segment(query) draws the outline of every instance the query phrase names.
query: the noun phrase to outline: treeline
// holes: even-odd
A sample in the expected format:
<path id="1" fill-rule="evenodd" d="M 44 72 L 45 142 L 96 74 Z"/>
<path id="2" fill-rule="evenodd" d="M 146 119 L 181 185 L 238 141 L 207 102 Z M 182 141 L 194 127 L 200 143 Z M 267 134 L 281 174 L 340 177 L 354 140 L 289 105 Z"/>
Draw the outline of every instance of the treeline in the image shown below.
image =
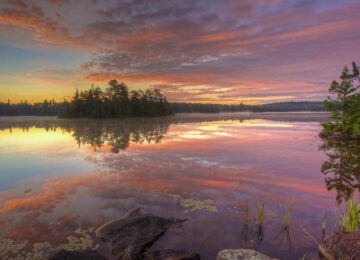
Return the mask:
<path id="1" fill-rule="evenodd" d="M 65 101 L 58 103 L 53 100 L 45 101 L 41 103 L 29 104 L 26 100 L 13 105 L 9 100 L 7 103 L 0 103 L 0 116 L 35 115 L 59 116 L 65 118 L 80 118 L 85 117 L 90 118 L 135 117 L 164 116 L 176 113 L 209 113 L 232 112 L 282 112 L 305 111 L 325 111 L 324 102 L 286 102 L 257 105 L 247 105 L 243 104 L 235 105 L 213 104 L 185 103 L 169 103 L 164 95 L 157 89 L 149 89 L 145 91 L 139 90 L 134 90 L 130 91 L 124 83 L 120 83 L 115 80 L 111 80 L 108 87 L 104 90 L 98 87 L 93 86 L 89 89 L 84 91 L 76 91 L 71 102 Z"/>
<path id="2" fill-rule="evenodd" d="M 323 102 L 310 102 L 307 101 L 303 102 L 284 102 L 267 104 L 257 105 L 246 105 L 242 104 L 236 105 L 212 104 L 185 103 L 170 103 L 170 108 L 173 113 L 209 113 L 232 112 L 283 112 L 306 111 L 323 111 L 325 110 Z"/>
<path id="3" fill-rule="evenodd" d="M 96 118 L 123 117 L 136 117 L 159 116 L 165 116 L 171 114 L 170 106 L 166 99 L 158 89 L 149 89 L 145 91 L 139 90 L 133 90 L 129 92 L 128 88 L 123 82 L 119 83 L 115 80 L 111 80 L 109 83 L 109 87 L 104 91 L 98 87 L 93 86 L 88 90 L 79 92 L 77 89 L 71 103 L 65 102 L 63 109 L 58 116 L 68 118 L 77 118 L 81 117 Z"/>
<path id="4" fill-rule="evenodd" d="M 5 103 L 0 102 L 0 116 L 6 116 L 29 115 L 50 116 L 54 116 L 59 115 L 60 111 L 65 107 L 65 103 L 56 103 L 55 100 L 44 100 L 44 102 L 40 103 L 29 104 L 26 100 L 16 104 L 11 104 L 9 99 L 8 101 L 9 102 Z"/>

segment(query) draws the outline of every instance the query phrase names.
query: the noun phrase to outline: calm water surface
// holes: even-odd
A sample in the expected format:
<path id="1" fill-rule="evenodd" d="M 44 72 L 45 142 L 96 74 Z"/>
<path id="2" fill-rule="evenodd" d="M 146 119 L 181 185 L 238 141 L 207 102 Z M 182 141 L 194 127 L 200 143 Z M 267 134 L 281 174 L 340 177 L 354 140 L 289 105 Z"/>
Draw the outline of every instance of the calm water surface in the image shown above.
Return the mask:
<path id="1" fill-rule="evenodd" d="M 202 259 L 215 259 L 218 251 L 225 248 L 253 248 L 271 256 L 283 259 L 298 259 L 306 254 L 309 259 L 317 258 L 317 246 L 303 235 L 302 229 L 309 231 L 316 239 L 321 240 L 322 210 L 328 210 L 327 234 L 333 230 L 333 213 L 342 197 L 353 188 L 349 182 L 342 182 L 321 170 L 322 164 L 329 159 L 326 153 L 330 148 L 318 137 L 319 121 L 326 116 L 319 114 L 290 114 L 276 115 L 199 116 L 177 116 L 160 119 L 116 120 L 60 120 L 52 118 L 0 118 L 0 240 L 11 245 L 25 241 L 21 255 L 34 249 L 34 243 L 49 242 L 52 247 L 68 243 L 69 239 L 88 235 L 85 247 L 100 244 L 90 231 L 85 234 L 75 230 L 86 230 L 123 215 L 129 209 L 141 206 L 143 212 L 188 219 L 182 228 L 171 230 L 155 244 L 155 248 L 167 248 L 190 249 L 200 252 Z M 282 231 L 281 206 L 287 207 L 295 200 L 290 232 Z M 261 202 L 265 203 L 263 239 L 259 240 L 255 223 L 256 207 Z M 11 255 L 17 252 L 0 246 L 0 256 Z M 244 224 L 245 204 L 249 204 L 248 227 Z M 99 251 L 108 254 L 105 246 L 101 245 Z"/>

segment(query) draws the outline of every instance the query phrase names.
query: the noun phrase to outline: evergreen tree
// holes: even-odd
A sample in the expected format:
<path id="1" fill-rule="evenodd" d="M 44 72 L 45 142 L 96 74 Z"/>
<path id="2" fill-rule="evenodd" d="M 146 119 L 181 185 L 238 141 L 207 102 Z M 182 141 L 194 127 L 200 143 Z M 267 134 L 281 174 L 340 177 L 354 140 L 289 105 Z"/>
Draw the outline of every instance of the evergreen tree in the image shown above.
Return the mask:
<path id="1" fill-rule="evenodd" d="M 334 80 L 329 89 L 329 93 L 333 96 L 329 96 L 324 102 L 325 109 L 331 112 L 331 114 L 328 121 L 322 124 L 324 128 L 323 134 L 328 135 L 334 134 L 336 132 L 340 132 L 346 137 L 351 137 L 355 138 L 360 137 L 360 103 L 359 92 L 358 92 L 360 85 L 356 85 L 359 81 L 359 68 L 354 61 L 352 64 L 352 71 L 351 73 L 347 67 L 344 68 L 340 77 L 341 81 L 340 83 Z"/>

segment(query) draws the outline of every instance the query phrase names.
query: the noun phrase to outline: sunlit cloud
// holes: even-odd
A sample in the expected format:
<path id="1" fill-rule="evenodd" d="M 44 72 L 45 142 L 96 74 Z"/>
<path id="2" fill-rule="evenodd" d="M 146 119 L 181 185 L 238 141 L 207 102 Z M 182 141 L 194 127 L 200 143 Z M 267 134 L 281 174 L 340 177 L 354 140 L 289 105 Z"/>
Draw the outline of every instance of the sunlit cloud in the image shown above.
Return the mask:
<path id="1" fill-rule="evenodd" d="M 112 78 L 127 82 L 131 88 L 157 86 L 168 96 L 169 100 L 177 102 L 254 103 L 264 103 L 289 100 L 322 100 L 331 81 L 337 78 L 343 66 L 355 59 L 360 41 L 359 22 L 360 0 L 320 1 L 212 1 L 183 2 L 158 0 L 148 3 L 141 1 L 127 2 L 86 0 L 82 1 L 40 0 L 3 1 L 0 5 L 0 43 L 26 50 L 57 51 L 63 55 L 80 54 L 84 57 L 64 66 L 58 57 L 52 57 L 50 66 L 34 65 L 32 71 L 13 67 L 10 74 L 19 77 L 29 74 L 39 86 L 37 99 L 65 96 L 71 95 L 76 87 L 83 88 L 93 83 L 103 86 Z M 9 80 L 5 83 L 0 81 L 0 89 L 5 91 L 0 100 L 9 98 L 24 99 L 29 91 L 24 80 Z M 55 94 L 54 88 L 62 89 Z M 23 97 L 18 93 L 21 88 Z"/>

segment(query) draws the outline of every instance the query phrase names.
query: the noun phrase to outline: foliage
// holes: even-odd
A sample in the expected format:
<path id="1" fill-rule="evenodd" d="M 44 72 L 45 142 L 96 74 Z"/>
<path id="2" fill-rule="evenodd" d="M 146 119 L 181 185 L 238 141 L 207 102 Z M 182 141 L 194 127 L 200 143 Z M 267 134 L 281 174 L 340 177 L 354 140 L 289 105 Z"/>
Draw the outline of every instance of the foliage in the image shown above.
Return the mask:
<path id="1" fill-rule="evenodd" d="M 68 104 L 66 101 L 64 110 L 60 112 L 60 117 L 71 118 L 87 117 L 90 118 L 123 117 L 165 116 L 171 114 L 170 108 L 165 96 L 161 94 L 160 90 L 156 89 L 148 89 L 144 92 L 141 90 L 134 90 L 129 93 L 128 87 L 123 82 L 119 83 L 115 80 L 112 80 L 108 83 L 109 87 L 104 91 L 97 87 L 92 86 L 89 90 L 79 92 L 77 89 L 72 101 Z"/>
<path id="2" fill-rule="evenodd" d="M 337 132 L 341 132 L 345 137 L 358 138 L 360 137 L 360 95 L 359 91 L 360 85 L 355 84 L 360 82 L 359 66 L 354 62 L 352 64 L 352 72 L 346 67 L 344 68 L 340 78 L 342 82 L 333 81 L 329 89 L 329 94 L 333 96 L 328 96 L 324 103 L 326 110 L 331 112 L 330 119 L 322 124 L 324 129 L 323 133 L 326 135 L 331 135 Z"/>

